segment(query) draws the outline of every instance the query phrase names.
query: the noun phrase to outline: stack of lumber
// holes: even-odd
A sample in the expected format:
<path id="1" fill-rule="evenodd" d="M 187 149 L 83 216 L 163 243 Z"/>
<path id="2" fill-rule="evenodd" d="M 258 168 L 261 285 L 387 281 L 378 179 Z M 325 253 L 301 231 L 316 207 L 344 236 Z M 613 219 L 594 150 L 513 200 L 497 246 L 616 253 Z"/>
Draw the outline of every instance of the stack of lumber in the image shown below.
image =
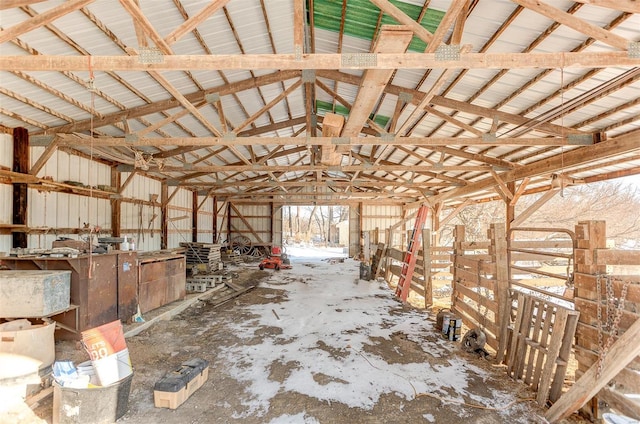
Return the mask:
<path id="1" fill-rule="evenodd" d="M 222 260 L 220 251 L 221 249 L 221 244 L 209 244 L 193 242 L 183 242 L 179 245 L 185 248 L 186 263 L 189 268 L 200 265 L 206 265 L 206 271 L 209 272 L 221 269 Z"/>

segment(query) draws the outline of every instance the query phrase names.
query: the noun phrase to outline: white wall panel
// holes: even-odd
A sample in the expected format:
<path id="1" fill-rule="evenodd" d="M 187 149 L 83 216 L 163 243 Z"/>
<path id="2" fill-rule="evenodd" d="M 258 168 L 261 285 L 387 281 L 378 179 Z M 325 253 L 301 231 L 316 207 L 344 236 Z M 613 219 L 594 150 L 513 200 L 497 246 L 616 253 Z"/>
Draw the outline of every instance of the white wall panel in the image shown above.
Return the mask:
<path id="1" fill-rule="evenodd" d="M 234 233 L 230 235 L 232 239 L 237 236 L 246 236 L 255 244 L 264 244 L 271 243 L 271 236 L 272 214 L 270 205 L 251 205 L 242 204 L 234 206 L 244 219 L 238 216 L 236 211 L 232 209 L 232 218 L 231 220 L 232 228 L 235 228 Z M 246 225 L 248 223 L 251 228 Z"/>
<path id="2" fill-rule="evenodd" d="M 4 133 L 0 133 L 0 165 L 11 169 L 13 165 L 13 136 L 9 134 Z"/>
<path id="3" fill-rule="evenodd" d="M 363 206 L 362 215 L 362 231 L 371 231 L 377 228 L 379 229 L 379 242 L 386 243 L 384 231 L 401 220 L 402 212 L 402 207 L 398 205 L 374 205 L 368 204 Z"/>
<path id="4" fill-rule="evenodd" d="M 192 242 L 192 192 L 180 187 L 169 187 L 169 197 L 175 190 L 179 190 L 172 199 L 168 206 L 168 240 L 167 247 L 172 248 L 179 247 L 179 242 Z"/>
<path id="5" fill-rule="evenodd" d="M 121 237 L 125 236 L 135 241 L 136 250 L 143 251 L 148 251 L 159 250 L 161 246 L 161 210 L 160 206 L 153 206 L 123 201 L 121 204 L 120 216 L 121 222 Z M 154 194 L 158 196 L 157 202 L 160 202 L 161 182 L 157 180 L 152 179 L 136 174 L 122 193 L 123 198 L 150 202 L 150 196 Z M 123 184 L 128 178 L 131 173 L 121 173 L 121 184 Z"/>
<path id="6" fill-rule="evenodd" d="M 205 243 L 213 243 L 213 198 L 209 197 L 205 200 L 205 196 L 199 195 L 198 198 L 198 204 L 200 207 L 198 211 L 198 228 L 197 241 Z"/>

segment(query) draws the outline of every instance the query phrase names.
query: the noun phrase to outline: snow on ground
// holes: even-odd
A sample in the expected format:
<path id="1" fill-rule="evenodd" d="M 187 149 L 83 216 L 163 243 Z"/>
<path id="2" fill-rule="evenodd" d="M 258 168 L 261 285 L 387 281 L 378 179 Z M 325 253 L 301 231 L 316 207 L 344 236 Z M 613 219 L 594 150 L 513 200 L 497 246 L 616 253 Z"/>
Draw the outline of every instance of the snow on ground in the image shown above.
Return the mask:
<path id="1" fill-rule="evenodd" d="M 482 405 L 497 407 L 507 405 L 515 399 L 513 393 L 502 393 L 492 389 L 490 398 L 468 392 L 468 379 L 472 377 L 484 381 L 488 376 L 487 372 L 450 353 L 451 347 L 445 340 L 427 341 L 423 335 L 435 332 L 424 311 L 401 311 L 401 306 L 384 282 L 358 280 L 359 262 L 350 259 L 329 261 L 325 258 L 345 257 L 341 249 L 304 249 L 288 247 L 287 251 L 294 269 L 276 272 L 261 286 L 286 290 L 285 301 L 243 306 L 255 318 L 242 322 L 228 322 L 229 330 L 243 339 L 253 341 L 224 348 L 223 355 L 231 366 L 228 372 L 246 387 L 245 412 L 238 412 L 235 417 L 261 416 L 269 409 L 270 401 L 279 392 L 292 391 L 328 402 L 338 402 L 370 411 L 383 394 L 392 393 L 411 401 L 417 393 L 429 393 L 463 402 L 463 395 Z M 372 338 L 390 339 L 391 335 L 398 332 L 404 333 L 409 340 L 419 343 L 424 351 L 440 359 L 434 367 L 427 362 L 413 363 L 387 363 L 383 357 L 363 351 L 363 347 L 374 345 Z M 282 382 L 269 379 L 272 363 L 294 364 L 293 369 Z M 277 328 L 270 337 L 262 337 L 266 328 Z M 311 417 L 301 415 L 296 422 L 314 422 Z M 323 385 L 315 380 L 314 376 L 323 376 Z M 463 408 L 455 408 L 461 414 L 466 414 Z M 292 422 L 284 416 L 282 422 Z M 433 417 L 425 416 L 427 422 Z"/>

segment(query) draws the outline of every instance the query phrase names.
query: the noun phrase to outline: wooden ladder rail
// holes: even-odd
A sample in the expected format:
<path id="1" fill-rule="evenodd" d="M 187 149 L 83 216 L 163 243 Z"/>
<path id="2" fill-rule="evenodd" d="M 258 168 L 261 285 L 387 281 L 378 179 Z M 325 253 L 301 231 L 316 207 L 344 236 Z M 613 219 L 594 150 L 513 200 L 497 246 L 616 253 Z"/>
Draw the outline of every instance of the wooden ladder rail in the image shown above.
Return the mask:
<path id="1" fill-rule="evenodd" d="M 427 216 L 429 207 L 424 205 L 419 208 L 416 218 L 413 231 L 408 244 L 408 248 L 404 255 L 402 268 L 395 294 L 404 302 L 406 301 L 409 293 L 417 258 L 417 252 L 419 243 L 421 239 L 421 235 Z"/>

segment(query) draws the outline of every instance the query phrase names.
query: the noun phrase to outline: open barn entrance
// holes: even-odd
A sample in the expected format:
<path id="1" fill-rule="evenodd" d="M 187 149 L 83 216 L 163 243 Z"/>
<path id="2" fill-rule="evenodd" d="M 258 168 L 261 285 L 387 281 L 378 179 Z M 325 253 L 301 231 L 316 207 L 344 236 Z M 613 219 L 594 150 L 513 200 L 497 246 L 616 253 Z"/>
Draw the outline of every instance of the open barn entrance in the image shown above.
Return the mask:
<path id="1" fill-rule="evenodd" d="M 349 206 L 341 205 L 285 205 L 282 209 L 283 220 L 282 225 L 282 237 L 284 250 L 293 256 L 314 257 L 348 256 L 350 239 L 349 222 Z"/>

